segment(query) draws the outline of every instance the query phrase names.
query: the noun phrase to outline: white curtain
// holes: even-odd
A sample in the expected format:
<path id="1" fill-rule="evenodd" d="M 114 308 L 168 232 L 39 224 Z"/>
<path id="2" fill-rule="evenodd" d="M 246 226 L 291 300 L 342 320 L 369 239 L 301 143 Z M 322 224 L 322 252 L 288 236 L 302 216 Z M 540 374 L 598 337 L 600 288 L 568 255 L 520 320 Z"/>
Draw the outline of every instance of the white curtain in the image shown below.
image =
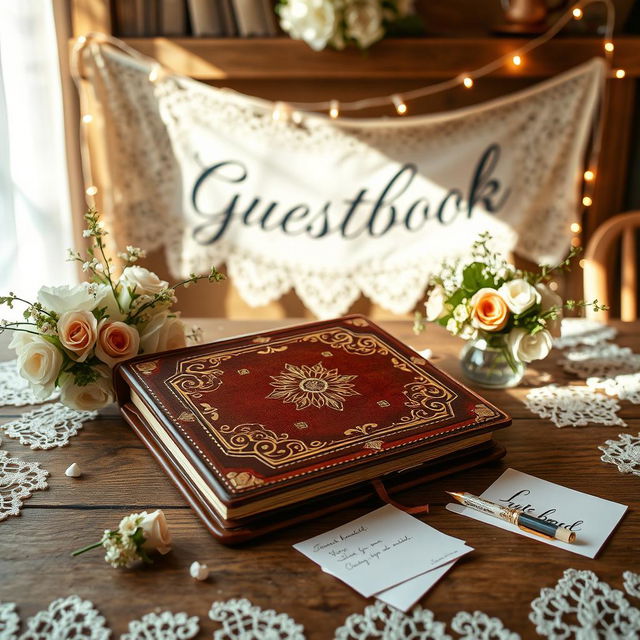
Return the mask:
<path id="1" fill-rule="evenodd" d="M 70 283 L 77 277 L 75 267 L 66 261 L 66 247 L 72 246 L 71 217 L 67 174 L 60 74 L 52 3 L 47 0 L 0 0 L 0 295 L 10 290 L 32 300 L 40 285 Z M 9 317 L 3 308 L 0 317 Z"/>

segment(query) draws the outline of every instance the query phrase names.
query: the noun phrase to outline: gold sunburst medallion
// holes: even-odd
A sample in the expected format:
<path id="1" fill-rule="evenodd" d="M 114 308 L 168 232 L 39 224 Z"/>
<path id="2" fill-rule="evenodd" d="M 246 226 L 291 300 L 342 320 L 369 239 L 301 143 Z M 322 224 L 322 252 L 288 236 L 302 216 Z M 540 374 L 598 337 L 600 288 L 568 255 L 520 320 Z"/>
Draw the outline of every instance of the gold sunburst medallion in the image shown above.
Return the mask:
<path id="1" fill-rule="evenodd" d="M 285 403 L 295 403 L 297 411 L 313 406 L 319 408 L 325 407 L 342 412 L 345 399 L 350 396 L 359 395 L 351 381 L 355 379 L 357 375 L 340 375 L 337 369 L 326 369 L 321 362 L 311 366 L 305 365 L 297 366 L 285 363 L 285 370 L 279 375 L 271 377 L 274 390 L 266 396 L 267 398 L 280 399 Z"/>

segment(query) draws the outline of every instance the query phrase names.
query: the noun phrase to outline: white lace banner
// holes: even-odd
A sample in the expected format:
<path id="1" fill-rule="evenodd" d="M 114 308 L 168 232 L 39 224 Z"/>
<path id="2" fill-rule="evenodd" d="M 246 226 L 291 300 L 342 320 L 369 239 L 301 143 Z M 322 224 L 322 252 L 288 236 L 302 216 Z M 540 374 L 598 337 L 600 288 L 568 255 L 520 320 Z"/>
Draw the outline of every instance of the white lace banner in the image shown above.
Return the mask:
<path id="1" fill-rule="evenodd" d="M 110 208 L 115 233 L 123 243 L 141 244 L 151 249 L 164 245 L 173 274 L 183 276 L 223 262 L 245 301 L 256 306 L 276 299 L 293 287 L 307 307 L 320 317 L 343 313 L 361 293 L 397 314 L 409 311 L 422 296 L 427 279 L 441 261 L 465 253 L 480 231 L 491 231 L 500 250 L 513 251 L 536 262 L 560 260 L 570 244 L 569 226 L 576 218 L 583 159 L 604 77 L 605 63 L 598 58 L 532 88 L 483 104 L 436 115 L 365 119 L 339 118 L 280 110 L 274 118 L 274 104 L 181 77 L 161 74 L 152 83 L 148 64 L 104 45 L 93 43 L 84 49 L 83 68 L 103 109 L 112 186 Z"/>

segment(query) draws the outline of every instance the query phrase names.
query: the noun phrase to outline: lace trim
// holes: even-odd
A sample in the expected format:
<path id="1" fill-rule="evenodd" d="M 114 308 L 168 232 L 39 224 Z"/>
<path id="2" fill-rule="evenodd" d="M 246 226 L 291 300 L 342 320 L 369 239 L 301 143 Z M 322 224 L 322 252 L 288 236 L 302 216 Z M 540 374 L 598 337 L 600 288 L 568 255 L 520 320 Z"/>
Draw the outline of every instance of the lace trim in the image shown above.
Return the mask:
<path id="1" fill-rule="evenodd" d="M 17 438 L 21 444 L 28 446 L 32 449 L 49 449 L 67 445 L 71 437 L 76 435 L 86 421 L 93 419 L 99 414 L 95 411 L 77 411 L 64 406 L 60 403 L 51 403 L 24 414 L 19 418 L 0 426 L 8 437 Z"/>
<path id="2" fill-rule="evenodd" d="M 15 458 L 11 458 L 7 452 L 0 450 L 0 521 L 4 520 L 10 516 L 18 516 L 24 501 L 30 497 L 34 491 L 47 489 L 48 485 L 46 479 L 50 473 L 35 462 L 28 462 Z"/>
<path id="3" fill-rule="evenodd" d="M 595 392 L 590 387 L 575 387 L 567 386 L 563 387 L 553 384 L 545 387 L 534 389 L 528 393 L 525 399 L 525 405 L 528 409 L 542 418 L 550 419 L 558 427 L 572 426 L 576 427 L 591 424 L 626 426 L 626 423 L 616 414 L 620 409 L 619 403 L 614 399 Z"/>
<path id="4" fill-rule="evenodd" d="M 594 377 L 611 377 L 619 375 L 634 373 L 640 371 L 640 354 L 634 354 L 630 348 L 619 346 L 615 344 L 601 343 L 596 345 L 586 346 L 566 352 L 560 362 L 564 370 L 583 379 Z"/>
<path id="5" fill-rule="evenodd" d="M 640 373 L 617 375 L 612 378 L 588 378 L 586 382 L 589 387 L 593 389 L 602 389 L 608 396 L 616 396 L 621 400 L 626 400 L 636 405 L 640 404 Z"/>
<path id="6" fill-rule="evenodd" d="M 627 594 L 635 598 L 640 598 L 640 574 L 634 573 L 630 571 L 623 572 L 623 585 L 625 590 Z"/>
<path id="7" fill-rule="evenodd" d="M 602 445 L 598 447 L 603 453 L 601 460 L 606 463 L 615 464 L 621 473 L 629 473 L 640 476 L 640 433 L 636 436 L 622 433 L 618 435 L 618 439 L 614 440 L 608 440 Z"/>
<path id="8" fill-rule="evenodd" d="M 0 603 L 0 637 L 4 640 L 16 640 L 20 625 L 20 619 L 18 614 L 16 605 L 13 603 Z"/>

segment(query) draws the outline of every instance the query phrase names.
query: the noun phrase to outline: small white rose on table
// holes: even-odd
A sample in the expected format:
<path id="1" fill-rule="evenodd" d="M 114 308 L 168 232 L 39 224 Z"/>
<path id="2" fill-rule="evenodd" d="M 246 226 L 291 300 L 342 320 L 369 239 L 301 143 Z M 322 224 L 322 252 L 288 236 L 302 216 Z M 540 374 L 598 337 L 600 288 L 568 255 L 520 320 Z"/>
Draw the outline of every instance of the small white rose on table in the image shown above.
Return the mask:
<path id="1" fill-rule="evenodd" d="M 126 251 L 117 254 L 123 265 L 119 277 L 113 259 L 107 257 L 105 239 L 108 234 L 95 210 L 91 210 L 84 215 L 88 226 L 83 235 L 91 240 L 86 256 L 70 250 L 68 259 L 81 263 L 82 271 L 89 275 L 91 281 L 72 286 L 40 287 L 36 303 L 11 294 L 0 297 L 0 303 L 12 308 L 18 303 L 27 305 L 20 322 L 0 321 L 0 333 L 9 330 L 15 332 L 9 347 L 16 351 L 19 374 L 27 380 L 38 400 L 46 400 L 58 386 L 61 402 L 72 409 L 90 411 L 102 408 L 113 402 L 112 369 L 119 363 L 141 353 L 145 354 L 184 347 L 188 337 L 195 342 L 196 332 L 188 333 L 177 312 L 173 311 L 176 287 L 187 287 L 201 280 L 216 282 L 225 278 L 213 266 L 207 275 L 192 274 L 183 281 L 170 285 L 152 272 L 134 263 L 147 254 L 141 249 L 127 245 Z"/>
<path id="2" fill-rule="evenodd" d="M 152 563 L 149 553 L 157 552 L 165 556 L 171 549 L 171 538 L 163 511 L 157 510 L 151 513 L 143 512 L 130 514 L 121 520 L 116 530 L 105 530 L 101 540 L 72 552 L 71 556 L 76 556 L 101 546 L 105 548 L 105 561 L 115 568 L 127 568 L 138 562 Z"/>

